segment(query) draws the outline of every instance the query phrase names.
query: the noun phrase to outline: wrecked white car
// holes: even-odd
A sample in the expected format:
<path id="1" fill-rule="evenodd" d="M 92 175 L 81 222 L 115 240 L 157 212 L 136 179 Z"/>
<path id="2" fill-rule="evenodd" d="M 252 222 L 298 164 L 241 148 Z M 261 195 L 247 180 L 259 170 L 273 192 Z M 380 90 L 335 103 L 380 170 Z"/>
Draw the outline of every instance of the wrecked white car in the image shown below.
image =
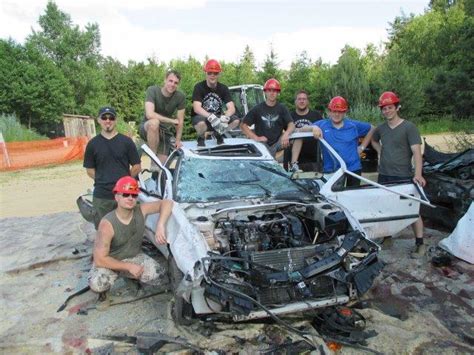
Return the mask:
<path id="1" fill-rule="evenodd" d="M 307 180 L 299 182 L 291 178 L 272 157 L 263 144 L 245 139 L 226 139 L 226 144 L 218 146 L 211 143 L 206 147 L 197 147 L 195 142 L 186 142 L 183 148 L 173 152 L 163 166 L 145 144 L 143 149 L 162 169 L 154 178 L 140 175 L 142 189 L 139 198 L 143 202 L 165 197 L 173 199 L 176 203 L 167 227 L 169 246 L 155 245 L 170 261 L 170 271 L 175 290 L 174 319 L 180 323 L 185 323 L 195 316 L 210 315 L 229 318 L 238 321 L 298 312 L 310 309 L 348 303 L 367 291 L 383 266 L 377 257 L 379 247 L 367 237 L 361 224 L 338 200 L 344 200 L 341 196 L 333 196 L 329 199 L 318 192 L 318 184 Z M 158 215 L 147 217 L 146 235 L 155 244 L 153 231 Z"/>

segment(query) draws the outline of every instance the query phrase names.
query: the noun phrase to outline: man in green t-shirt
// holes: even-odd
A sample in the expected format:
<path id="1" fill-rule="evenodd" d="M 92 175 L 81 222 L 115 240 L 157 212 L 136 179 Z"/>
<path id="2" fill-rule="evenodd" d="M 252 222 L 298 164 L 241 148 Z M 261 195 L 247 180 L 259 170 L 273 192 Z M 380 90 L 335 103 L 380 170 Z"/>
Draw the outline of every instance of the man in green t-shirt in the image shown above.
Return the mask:
<path id="1" fill-rule="evenodd" d="M 403 119 L 399 116 L 400 105 L 400 101 L 398 97 L 395 93 L 389 91 L 383 93 L 379 99 L 379 105 L 382 115 L 386 118 L 386 122 L 382 123 L 376 128 L 372 138 L 372 145 L 378 153 L 380 159 L 379 168 L 378 182 L 382 184 L 394 182 L 407 181 L 411 181 L 424 187 L 426 182 L 422 175 L 422 167 L 421 138 L 417 128 L 413 123 Z M 412 225 L 415 236 L 415 250 L 412 254 L 413 257 L 420 257 L 424 255 L 426 251 L 426 246 L 423 242 L 423 222 L 420 216 Z M 412 167 L 412 158 L 414 162 L 414 170 Z"/>
<path id="2" fill-rule="evenodd" d="M 142 139 L 144 139 L 153 152 L 156 153 L 161 162 L 165 162 L 172 149 L 181 147 L 181 140 L 184 122 L 185 108 L 185 95 L 177 89 L 181 79 L 181 75 L 175 70 L 172 69 L 167 71 L 164 83 L 162 87 L 156 85 L 148 87 L 146 92 L 145 107 L 145 117 L 139 128 L 139 133 Z M 154 165 L 152 162 L 152 170 Z M 175 115 L 176 118 L 171 118 Z"/>

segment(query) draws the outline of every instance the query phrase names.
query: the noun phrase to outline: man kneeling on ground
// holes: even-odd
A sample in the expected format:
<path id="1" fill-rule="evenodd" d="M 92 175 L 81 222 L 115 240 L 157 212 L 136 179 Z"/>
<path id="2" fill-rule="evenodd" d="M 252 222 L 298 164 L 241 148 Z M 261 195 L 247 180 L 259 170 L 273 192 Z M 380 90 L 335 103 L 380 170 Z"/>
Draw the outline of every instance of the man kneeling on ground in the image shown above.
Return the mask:
<path id="1" fill-rule="evenodd" d="M 119 276 L 138 280 L 145 284 L 154 284 L 159 283 L 157 270 L 158 264 L 153 259 L 142 252 L 141 248 L 145 227 L 145 219 L 147 215 L 156 213 L 160 214 L 156 228 L 155 236 L 157 243 L 163 244 L 167 242 L 165 226 L 173 208 L 173 200 L 164 200 L 148 203 L 137 204 L 139 189 L 137 181 L 128 175 L 118 180 L 113 190 L 117 204 L 117 208 L 104 216 L 99 225 L 93 252 L 93 266 L 89 273 L 88 279 L 91 290 L 101 293 L 110 289 Z"/>

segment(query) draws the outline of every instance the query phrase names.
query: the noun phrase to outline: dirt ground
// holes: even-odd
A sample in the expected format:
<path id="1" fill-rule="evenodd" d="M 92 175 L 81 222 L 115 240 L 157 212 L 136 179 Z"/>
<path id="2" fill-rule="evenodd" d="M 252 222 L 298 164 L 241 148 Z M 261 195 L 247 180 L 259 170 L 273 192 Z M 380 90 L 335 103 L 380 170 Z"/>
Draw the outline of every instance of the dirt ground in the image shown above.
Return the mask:
<path id="1" fill-rule="evenodd" d="M 0 173 L 1 194 L 0 199 L 0 303 L 2 310 L 0 325 L 0 353 L 136 353 L 136 348 L 130 343 L 139 332 L 158 332 L 190 342 L 202 349 L 250 354 L 284 342 L 291 336 L 276 325 L 265 323 L 230 325 L 200 322 L 190 327 L 176 327 L 170 318 L 171 293 L 161 293 L 135 301 L 115 305 L 104 311 L 96 310 L 96 296 L 89 291 L 71 300 L 63 312 L 56 311 L 67 297 L 85 285 L 94 235 L 93 226 L 82 220 L 77 210 L 75 199 L 92 187 L 92 180 L 87 177 L 81 162 L 59 166 L 33 169 L 16 172 Z M 408 228 L 382 249 L 380 256 L 386 265 L 373 287 L 364 297 L 371 306 L 361 311 L 367 320 L 367 327 L 378 334 L 368 340 L 367 347 L 380 353 L 395 354 L 449 353 L 464 354 L 474 353 L 473 326 L 474 266 L 456 259 L 450 267 L 434 268 L 428 259 L 409 259 L 408 254 L 413 245 L 412 233 Z M 445 151 L 449 151 L 444 135 L 428 136 L 427 142 Z M 448 233 L 427 229 L 427 242 L 432 246 Z M 366 352 L 345 346 L 338 353 L 345 354 L 361 354 Z M 310 324 L 303 322 L 294 324 L 309 330 Z M 120 341 L 109 341 L 112 336 L 118 336 Z M 293 336 L 292 341 L 302 340 Z M 144 160 L 143 165 L 148 166 L 149 162 Z"/>
<path id="2" fill-rule="evenodd" d="M 50 167 L 29 169 L 13 172 L 0 172 L 0 218 L 11 217 L 28 217 L 60 212 L 77 211 L 75 201 L 79 195 L 84 194 L 93 187 L 93 182 L 86 174 L 81 162 Z M 448 134 L 426 136 L 427 142 L 443 151 L 449 152 Z M 150 166 L 148 160 L 143 159 L 142 166 L 146 167 Z"/>
<path id="3" fill-rule="evenodd" d="M 246 354 L 309 353 L 307 348 L 297 348 L 301 343 L 301 338 L 278 324 L 267 322 L 259 322 L 236 324 L 205 320 L 197 321 L 189 327 L 175 325 L 171 318 L 171 294 L 156 289 L 146 295 L 120 295 L 126 288 L 122 280 L 114 285 L 113 300 L 118 293 L 118 303 L 104 310 L 97 309 L 97 295 L 89 291 L 72 299 L 64 310 L 58 312 L 59 306 L 72 294 L 86 285 L 94 234 L 92 225 L 82 220 L 78 212 L 62 212 L 42 216 L 0 219 L 0 303 L 2 310 L 0 317 L 0 354 L 40 354 L 51 353 L 74 354 L 137 354 L 136 344 L 147 333 L 169 337 L 173 340 L 190 343 L 205 354 L 233 353 Z M 407 229 L 394 238 L 393 242 L 383 246 L 379 255 L 386 265 L 372 287 L 363 298 L 369 306 L 359 311 L 366 318 L 366 329 L 374 334 L 366 341 L 371 353 L 395 354 L 474 354 L 473 324 L 474 288 L 474 266 L 455 258 L 451 266 L 438 268 L 431 265 L 429 258 L 411 259 L 408 255 L 413 246 L 412 232 Z M 311 327 L 312 313 L 307 311 L 304 318 L 296 315 L 285 320 L 311 335 L 316 331 Z M 434 245 L 447 234 L 426 229 L 427 244 Z M 369 350 L 363 350 L 344 345 L 338 354 L 367 354 Z M 331 354 L 319 338 L 312 336 L 311 340 L 320 349 L 313 354 Z M 168 353 L 178 349 L 169 344 L 159 353 Z M 191 354 L 189 350 L 177 354 Z"/>

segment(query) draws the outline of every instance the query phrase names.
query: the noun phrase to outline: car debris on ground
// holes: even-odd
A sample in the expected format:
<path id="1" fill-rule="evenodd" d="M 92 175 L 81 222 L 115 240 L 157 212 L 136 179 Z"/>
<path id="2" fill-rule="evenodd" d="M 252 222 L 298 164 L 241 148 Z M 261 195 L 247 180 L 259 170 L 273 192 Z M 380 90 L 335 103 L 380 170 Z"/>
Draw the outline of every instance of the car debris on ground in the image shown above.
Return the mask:
<path id="1" fill-rule="evenodd" d="M 173 296 L 170 292 L 135 301 L 115 305 L 104 311 L 95 310 L 96 295 L 87 292 L 72 299 L 64 311 L 56 312 L 58 308 L 84 278 L 90 266 L 90 255 L 94 233 L 92 224 L 86 223 L 78 213 L 60 213 L 51 215 L 29 218 L 9 218 L 0 220 L 1 240 L 4 246 L 0 252 L 1 266 L 2 313 L 0 350 L 4 353 L 63 353 L 72 352 L 91 353 L 103 351 L 125 353 L 137 351 L 137 343 L 133 341 L 145 332 L 178 340 L 200 349 L 231 352 L 268 353 L 274 350 L 290 351 L 307 348 L 307 342 L 273 322 L 259 322 L 230 324 L 218 322 L 199 322 L 190 326 L 176 326 L 171 319 L 170 302 Z M 395 238 L 390 249 L 383 246 L 378 255 L 386 264 L 374 286 L 363 298 L 368 307 L 358 310 L 366 320 L 366 331 L 375 331 L 377 335 L 366 339 L 366 347 L 381 353 L 473 353 L 474 341 L 472 336 L 474 287 L 474 266 L 454 257 L 449 267 L 434 267 L 428 257 L 422 260 L 410 259 L 407 255 L 412 242 L 409 230 L 405 230 Z M 284 319 L 296 328 L 317 332 L 311 324 L 312 320 L 296 315 Z M 427 228 L 427 241 L 432 247 L 448 234 Z M 351 354 L 367 352 L 343 344 L 338 353 Z M 177 351 L 184 346 L 174 342 L 163 345 L 160 351 Z M 319 349 L 336 349 L 342 344 L 320 343 Z M 118 291 L 126 284 L 117 282 Z M 87 314 L 80 313 L 80 309 L 87 309 Z M 311 340 L 318 345 L 318 337 Z M 73 255 L 75 249 L 81 252 Z"/>
<path id="2" fill-rule="evenodd" d="M 423 175 L 427 183 L 425 189 L 428 198 L 437 208 L 433 209 L 422 206 L 420 212 L 423 217 L 431 220 L 451 230 L 453 230 L 459 220 L 468 210 L 474 199 L 474 148 L 467 149 L 461 152 L 455 153 L 443 153 L 430 146 L 425 140 Z"/>

